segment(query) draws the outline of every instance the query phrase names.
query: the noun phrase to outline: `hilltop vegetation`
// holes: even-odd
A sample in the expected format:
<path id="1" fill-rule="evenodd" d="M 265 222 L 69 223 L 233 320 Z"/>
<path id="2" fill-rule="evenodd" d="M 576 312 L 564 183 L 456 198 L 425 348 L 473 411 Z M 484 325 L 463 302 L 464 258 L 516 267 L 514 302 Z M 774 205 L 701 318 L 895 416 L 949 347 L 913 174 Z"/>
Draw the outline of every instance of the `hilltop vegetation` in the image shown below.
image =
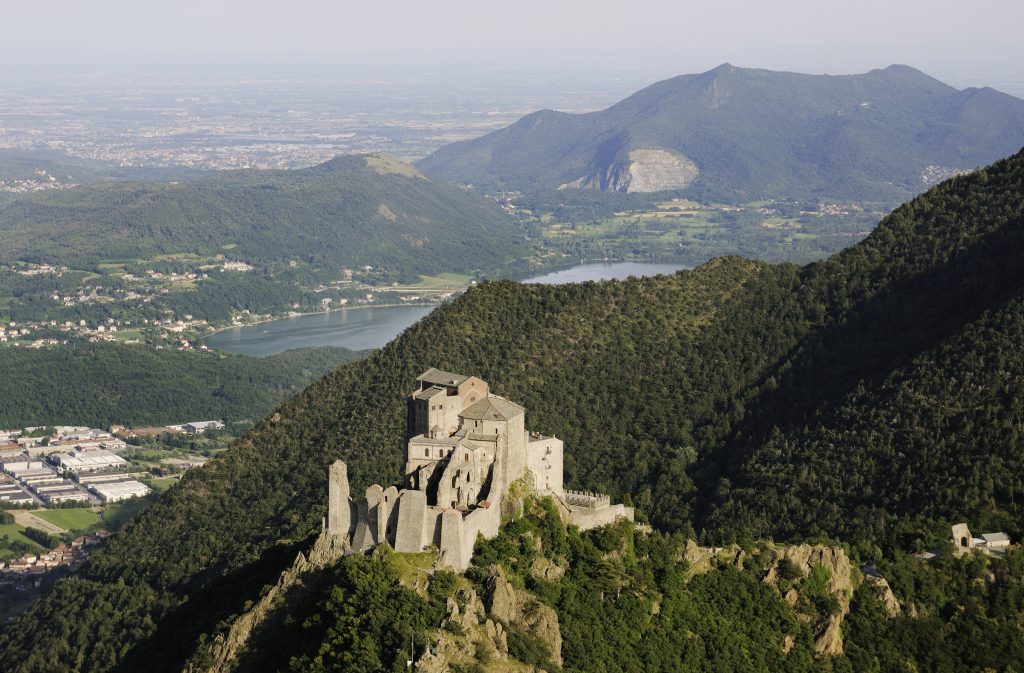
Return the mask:
<path id="1" fill-rule="evenodd" d="M 988 88 L 957 90 L 907 66 L 893 66 L 859 75 L 839 76 L 811 75 L 742 68 L 725 64 L 706 73 L 680 76 L 654 84 L 605 110 L 580 115 L 541 110 L 486 136 L 445 146 L 417 164 L 431 175 L 492 190 L 537 191 L 565 186 L 613 191 L 652 191 L 681 189 L 694 198 L 740 203 L 766 198 L 830 198 L 844 200 L 900 200 L 919 192 L 938 175 L 981 166 L 1024 147 L 1024 101 Z"/>
<path id="2" fill-rule="evenodd" d="M 566 440 L 566 484 L 630 497 L 658 529 L 714 543 L 839 538 L 862 560 L 900 559 L 903 552 L 944 539 L 948 520 L 969 520 L 977 527 L 1001 526 L 1017 541 L 1024 531 L 1018 505 L 1024 454 L 1018 419 L 1024 402 L 1020 325 L 1024 325 L 1024 152 L 969 176 L 952 179 L 893 212 L 866 241 L 824 262 L 801 267 L 726 258 L 672 276 L 554 287 L 484 282 L 435 312 L 366 360 L 334 371 L 285 404 L 206 468 L 191 471 L 72 577 L 1 633 L 0 654 L 23 671 L 50 670 L 179 670 L 223 620 L 239 612 L 277 577 L 324 515 L 327 465 L 343 457 L 355 494 L 371 483 L 392 481 L 403 466 L 404 397 L 416 375 L 431 366 L 477 375 L 528 410 L 530 426 Z M 865 657 L 888 661 L 884 670 L 900 670 L 899 648 L 913 642 L 916 660 L 945 671 L 929 644 L 938 641 L 928 629 L 961 634 L 947 648 L 964 646 L 985 619 L 1003 619 L 993 638 L 1020 617 L 1020 567 L 1006 569 L 1006 580 L 967 595 L 983 572 L 966 565 L 949 568 L 959 589 L 933 595 L 931 621 L 911 622 L 889 633 L 867 618 L 864 633 L 885 634 L 876 644 L 864 637 Z M 946 586 L 934 578 L 907 579 L 905 587 Z"/>
<path id="3" fill-rule="evenodd" d="M 0 350 L 0 428 L 16 428 L 39 425 L 82 424 L 105 427 L 115 423 L 138 427 L 160 425 L 210 418 L 232 420 L 262 417 L 282 400 L 288 398 L 331 369 L 361 357 L 361 353 L 339 348 L 298 349 L 263 358 L 199 352 L 182 352 L 101 343 L 39 350 L 4 348 Z"/>
<path id="4" fill-rule="evenodd" d="M 178 182 L 99 182 L 74 189 L 34 193 L 0 204 L 0 261 L 44 262 L 88 269 L 99 261 L 149 259 L 163 255 L 191 253 L 204 256 L 219 254 L 280 271 L 293 260 L 336 275 L 338 268 L 367 265 L 389 269 L 396 279 L 417 280 L 419 275 L 448 271 L 494 270 L 505 266 L 526 252 L 520 236 L 499 208 L 452 186 L 429 180 L 405 164 L 387 157 L 349 156 L 307 169 L 288 171 L 229 171 L 196 175 Z"/>

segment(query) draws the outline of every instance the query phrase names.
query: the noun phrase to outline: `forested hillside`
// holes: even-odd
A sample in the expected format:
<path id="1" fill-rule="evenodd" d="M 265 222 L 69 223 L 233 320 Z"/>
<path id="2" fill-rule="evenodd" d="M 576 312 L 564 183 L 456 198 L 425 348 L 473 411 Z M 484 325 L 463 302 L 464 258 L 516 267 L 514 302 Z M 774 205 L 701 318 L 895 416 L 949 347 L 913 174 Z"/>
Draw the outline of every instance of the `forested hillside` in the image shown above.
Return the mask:
<path id="1" fill-rule="evenodd" d="M 1024 441 L 1019 428 L 1024 396 L 1024 354 L 1019 347 L 1024 316 L 1024 152 L 976 173 L 948 181 L 897 210 L 864 242 L 822 263 L 799 267 L 726 258 L 672 276 L 553 287 L 504 282 L 483 284 L 436 311 L 367 360 L 334 371 L 285 404 L 209 466 L 192 471 L 71 578 L 0 634 L 0 654 L 20 671 L 178 670 L 222 619 L 240 612 L 291 560 L 325 512 L 326 467 L 338 457 L 347 461 L 354 494 L 372 482 L 397 479 L 403 461 L 404 399 L 416 375 L 430 366 L 477 375 L 526 408 L 530 427 L 566 440 L 566 485 L 628 495 L 657 528 L 714 543 L 772 537 L 781 542 L 836 537 L 871 556 L 898 554 L 942 539 L 949 520 L 970 520 L 981 528 L 997 522 L 1017 541 L 1024 532 L 1017 502 L 1024 468 Z M 999 610 L 1020 610 L 1019 580 L 1013 593 Z M 942 625 L 959 613 L 936 612 Z"/>
<path id="2" fill-rule="evenodd" d="M 459 270 L 495 270 L 526 251 L 518 231 L 496 206 L 454 187 L 429 180 L 409 166 L 389 157 L 350 155 L 307 169 L 291 171 L 230 171 L 197 175 L 179 182 L 105 182 L 72 189 L 25 195 L 0 206 L 0 261 L 20 260 L 92 268 L 98 261 L 149 259 L 172 254 L 220 255 L 258 265 L 286 267 L 292 260 L 337 274 L 339 267 L 367 265 L 389 269 L 397 277 L 416 280 L 420 274 Z"/>
<path id="3" fill-rule="evenodd" d="M 901 200 L 920 192 L 937 177 L 987 164 L 1024 146 L 1024 101 L 988 88 L 958 90 L 909 67 L 896 65 L 858 75 L 810 75 L 735 67 L 725 64 L 705 73 L 680 76 L 653 84 L 607 109 L 582 115 L 543 110 L 529 115 L 512 125 L 482 137 L 445 146 L 417 163 L 428 174 L 494 191 L 510 189 L 531 192 L 568 187 L 609 191 L 652 191 L 686 189 L 700 199 L 741 202 L 770 198 L 814 198 L 848 200 Z"/>
<path id="4" fill-rule="evenodd" d="M 362 354 L 339 348 L 299 349 L 264 358 L 197 352 L 184 352 L 108 344 L 91 344 L 38 350 L 1 348 L 0 358 L 0 429 L 42 425 L 89 425 L 103 427 L 116 423 L 132 426 L 148 426 L 208 419 L 236 420 L 262 417 L 281 401 L 296 394 L 314 380 L 334 368 L 359 358 Z"/>
<path id="5" fill-rule="evenodd" d="M 1019 550 L 992 562 L 944 554 L 928 566 L 903 554 L 881 564 L 894 586 L 871 581 L 852 568 L 843 549 L 824 545 L 785 546 L 761 543 L 715 551 L 696 547 L 681 536 L 642 532 L 626 522 L 585 533 L 564 527 L 552 502 L 526 502 L 526 515 L 506 524 L 498 538 L 478 544 L 472 568 L 462 578 L 444 569 L 429 574 L 429 558 L 405 557 L 381 549 L 371 557 L 348 557 L 326 571 L 308 574 L 258 628 L 232 669 L 241 673 L 331 671 L 354 673 L 403 670 L 412 643 L 418 671 L 462 673 L 594 672 L 838 672 L 933 670 L 954 671 L 1001 670 L 1024 653 L 1016 618 L 1024 608 L 1024 554 Z M 949 605 L 962 606 L 962 615 L 949 616 Z M 190 670 L 204 670 L 197 656 Z M 990 571 L 995 579 L 975 581 Z"/>

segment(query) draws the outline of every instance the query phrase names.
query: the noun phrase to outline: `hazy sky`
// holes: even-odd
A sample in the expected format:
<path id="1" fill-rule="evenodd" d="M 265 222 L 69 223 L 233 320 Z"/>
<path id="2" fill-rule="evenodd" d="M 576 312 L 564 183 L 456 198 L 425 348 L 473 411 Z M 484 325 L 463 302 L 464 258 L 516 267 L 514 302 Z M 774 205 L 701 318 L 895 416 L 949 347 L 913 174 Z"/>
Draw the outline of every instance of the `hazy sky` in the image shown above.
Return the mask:
<path id="1" fill-rule="evenodd" d="M 324 61 L 352 58 L 353 52 L 377 51 L 392 52 L 381 57 L 400 62 L 404 58 L 457 62 L 492 61 L 503 66 L 520 61 L 533 65 L 564 61 L 631 68 L 677 61 L 674 70 L 696 68 L 729 61 L 739 65 L 797 69 L 809 72 L 854 72 L 899 61 L 920 67 L 1024 67 L 1024 0 L 707 0 L 699 3 L 680 0 L 519 0 L 500 2 L 485 0 L 178 0 L 50 0 L 35 2 L 3 0 L 0 13 L 0 53 L 8 67 L 39 62 L 232 61 Z"/>

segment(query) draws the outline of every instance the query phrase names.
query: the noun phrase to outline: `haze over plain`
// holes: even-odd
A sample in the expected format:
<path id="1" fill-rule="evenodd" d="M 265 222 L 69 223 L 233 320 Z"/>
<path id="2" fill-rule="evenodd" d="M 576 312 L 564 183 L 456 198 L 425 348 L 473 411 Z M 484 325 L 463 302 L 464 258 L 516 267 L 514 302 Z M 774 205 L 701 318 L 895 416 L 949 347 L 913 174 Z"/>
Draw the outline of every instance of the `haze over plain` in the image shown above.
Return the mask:
<path id="1" fill-rule="evenodd" d="M 909 63 L 956 85 L 991 85 L 1024 63 L 1019 27 L 1024 24 L 1024 4 L 1011 0 L 985 0 L 970 8 L 952 0 L 893 2 L 870 0 L 860 3 L 734 0 L 716 3 L 681 3 L 662 0 L 642 0 L 627 7 L 607 2 L 525 0 L 517 3 L 482 3 L 463 0 L 428 2 L 336 3 L 318 0 L 281 3 L 268 0 L 192 0 L 160 5 L 119 0 L 99 0 L 88 3 L 58 0 L 46 4 L 7 3 L 0 29 L 0 54 L 9 65 L 29 66 L 42 63 L 237 62 L 375 62 L 461 64 L 549 69 L 568 66 L 648 70 L 653 78 L 703 70 L 728 60 L 735 65 L 814 72 L 850 73 L 895 63 Z"/>

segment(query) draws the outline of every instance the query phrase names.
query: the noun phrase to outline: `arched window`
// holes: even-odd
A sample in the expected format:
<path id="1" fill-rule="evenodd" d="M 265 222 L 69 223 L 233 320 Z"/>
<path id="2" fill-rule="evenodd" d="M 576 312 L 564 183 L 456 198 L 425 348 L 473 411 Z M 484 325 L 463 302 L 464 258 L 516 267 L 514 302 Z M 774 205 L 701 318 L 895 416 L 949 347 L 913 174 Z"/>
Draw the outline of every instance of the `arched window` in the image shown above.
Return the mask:
<path id="1" fill-rule="evenodd" d="M 429 458 L 430 456 L 430 450 L 429 448 L 425 448 L 424 452 L 424 456 Z"/>
<path id="2" fill-rule="evenodd" d="M 465 453 L 464 458 L 464 460 L 468 462 L 469 460 L 469 454 L 467 453 Z"/>
<path id="3" fill-rule="evenodd" d="M 960 541 L 960 546 L 965 548 L 969 546 L 968 539 L 967 537 L 962 537 Z"/>

